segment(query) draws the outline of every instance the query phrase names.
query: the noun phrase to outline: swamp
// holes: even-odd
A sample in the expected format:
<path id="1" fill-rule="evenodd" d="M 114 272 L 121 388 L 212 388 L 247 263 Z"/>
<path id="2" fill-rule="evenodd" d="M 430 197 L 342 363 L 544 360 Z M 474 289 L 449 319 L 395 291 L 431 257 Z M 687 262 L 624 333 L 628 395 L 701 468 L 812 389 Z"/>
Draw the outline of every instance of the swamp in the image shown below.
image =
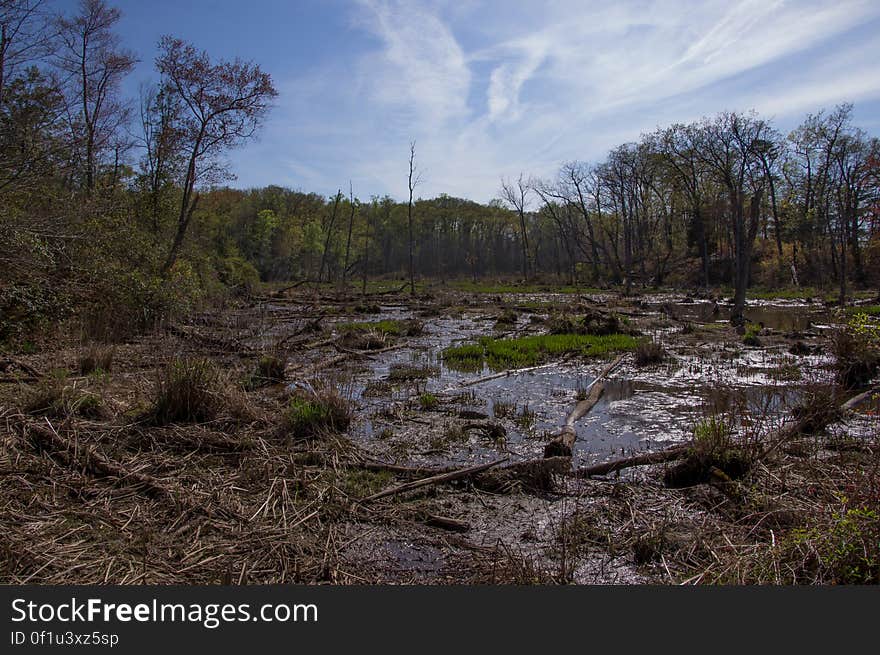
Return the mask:
<path id="1" fill-rule="evenodd" d="M 2 384 L 4 573 L 11 582 L 74 583 L 491 583 L 830 583 L 877 582 L 878 393 L 847 392 L 840 383 L 836 343 L 858 316 L 864 329 L 878 330 L 871 317 L 794 299 L 749 301 L 746 330 L 737 330 L 724 318 L 725 298 L 688 298 L 678 293 L 480 293 L 443 290 L 375 295 L 365 311 L 362 295 L 317 287 L 255 297 L 115 345 L 60 343 L 54 350 L 5 358 Z"/>

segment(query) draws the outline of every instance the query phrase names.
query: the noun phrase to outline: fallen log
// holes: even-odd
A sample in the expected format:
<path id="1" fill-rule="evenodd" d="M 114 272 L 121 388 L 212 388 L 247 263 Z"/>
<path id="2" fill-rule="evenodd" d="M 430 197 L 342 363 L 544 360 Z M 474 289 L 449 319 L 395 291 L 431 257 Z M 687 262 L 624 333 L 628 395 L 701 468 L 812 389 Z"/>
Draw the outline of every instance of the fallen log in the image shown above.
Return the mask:
<path id="1" fill-rule="evenodd" d="M 873 388 L 855 396 L 846 402 L 840 408 L 845 411 L 853 411 L 863 404 L 872 399 L 876 395 L 880 394 L 880 388 Z"/>
<path id="2" fill-rule="evenodd" d="M 573 473 L 575 477 L 584 478 L 606 474 L 632 467 L 671 462 L 686 458 L 692 455 L 693 443 L 687 443 L 652 453 L 646 453 L 634 456 L 579 469 Z M 831 423 L 839 415 L 837 412 L 821 411 L 816 415 L 807 415 L 784 426 L 765 437 L 766 447 L 751 459 L 755 461 L 765 458 L 790 439 L 804 432 L 813 433 Z M 874 390 L 857 395 L 838 406 L 839 410 L 850 410 L 865 401 Z M 718 478 L 712 469 L 720 469 L 711 462 L 707 462 L 705 474 Z M 743 458 L 733 458 L 738 461 Z"/>
<path id="3" fill-rule="evenodd" d="M 674 461 L 686 456 L 690 447 L 689 445 L 678 445 L 665 450 L 633 456 L 578 469 L 574 473 L 574 477 L 585 478 L 607 474 L 628 468 Z"/>
<path id="4" fill-rule="evenodd" d="M 458 532 L 461 533 L 469 531 L 471 528 L 470 523 L 449 517 L 428 514 L 425 519 L 425 523 L 430 526 L 454 532 Z"/>
<path id="5" fill-rule="evenodd" d="M 376 350 L 364 351 L 348 351 L 334 357 L 324 360 L 304 369 L 296 369 L 287 371 L 294 373 L 300 378 L 308 378 L 325 369 L 336 365 L 354 357 L 366 357 L 399 349 L 405 346 L 401 344 Z"/>
<path id="6" fill-rule="evenodd" d="M 586 398 L 578 402 L 574 409 L 567 417 L 565 423 L 555 437 L 545 445 L 544 457 L 571 457 L 577 436 L 574 424 L 589 412 L 599 401 L 604 392 L 604 386 L 603 379 L 621 364 L 624 356 L 620 355 L 600 372 L 598 376 L 588 386 L 588 394 Z"/>
<path id="7" fill-rule="evenodd" d="M 517 488 L 525 488 L 532 491 L 551 491 L 553 487 L 553 475 L 569 475 L 571 471 L 571 457 L 551 457 L 549 458 L 527 460 L 491 470 L 477 476 L 474 481 L 474 485 L 480 489 L 493 492 L 507 492 Z"/>
<path id="8" fill-rule="evenodd" d="M 456 469 L 449 467 L 412 467 L 390 463 L 375 461 L 366 461 L 355 464 L 358 468 L 367 470 L 380 472 L 385 471 L 406 476 L 432 476 L 450 472 Z"/>
<path id="9" fill-rule="evenodd" d="M 445 473 L 405 483 L 382 491 L 362 499 L 358 503 L 365 504 L 386 497 L 402 493 L 419 488 L 440 484 L 472 476 L 499 465 L 507 461 L 507 457 L 489 463 L 458 469 Z"/>
<path id="10" fill-rule="evenodd" d="M 561 360 L 545 364 L 517 369 L 513 369 L 490 375 L 473 380 L 461 382 L 458 386 L 460 388 L 465 388 L 493 380 L 551 367 L 562 365 L 571 358 L 564 358 Z"/>

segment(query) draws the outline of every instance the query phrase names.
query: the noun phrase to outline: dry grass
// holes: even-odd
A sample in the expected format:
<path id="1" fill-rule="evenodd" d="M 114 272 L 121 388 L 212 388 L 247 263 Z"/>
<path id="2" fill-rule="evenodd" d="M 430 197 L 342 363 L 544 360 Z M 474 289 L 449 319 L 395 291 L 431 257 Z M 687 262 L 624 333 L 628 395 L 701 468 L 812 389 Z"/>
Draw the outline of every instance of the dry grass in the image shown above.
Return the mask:
<path id="1" fill-rule="evenodd" d="M 96 343 L 91 343 L 85 348 L 78 361 L 78 370 L 83 375 L 87 375 L 98 372 L 104 373 L 108 373 L 112 371 L 113 360 L 115 353 L 115 346 Z"/>
<path id="2" fill-rule="evenodd" d="M 250 412 L 241 390 L 210 360 L 202 358 L 172 358 L 159 373 L 155 386 L 152 406 L 149 412 L 149 419 L 157 425 L 166 425 L 174 423 L 203 423 L 225 417 L 240 419 L 250 417 Z"/>

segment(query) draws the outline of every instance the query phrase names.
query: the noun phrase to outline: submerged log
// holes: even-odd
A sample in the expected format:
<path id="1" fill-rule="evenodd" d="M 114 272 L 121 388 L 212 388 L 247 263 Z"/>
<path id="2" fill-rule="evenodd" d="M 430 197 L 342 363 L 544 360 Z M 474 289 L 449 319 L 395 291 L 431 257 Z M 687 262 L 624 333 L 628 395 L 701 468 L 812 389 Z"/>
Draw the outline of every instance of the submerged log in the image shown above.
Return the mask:
<path id="1" fill-rule="evenodd" d="M 469 531 L 471 528 L 470 523 L 449 517 L 428 514 L 425 519 L 425 523 L 430 526 L 454 532 L 459 532 L 461 533 Z"/>
<path id="2" fill-rule="evenodd" d="M 589 412 L 599 401 L 604 392 L 604 378 L 620 365 L 623 360 L 624 356 L 620 355 L 600 372 L 588 388 L 588 394 L 586 398 L 578 402 L 573 411 L 568 415 L 564 424 L 554 438 L 544 446 L 544 458 L 557 457 L 571 457 L 577 436 L 574 424 Z"/>

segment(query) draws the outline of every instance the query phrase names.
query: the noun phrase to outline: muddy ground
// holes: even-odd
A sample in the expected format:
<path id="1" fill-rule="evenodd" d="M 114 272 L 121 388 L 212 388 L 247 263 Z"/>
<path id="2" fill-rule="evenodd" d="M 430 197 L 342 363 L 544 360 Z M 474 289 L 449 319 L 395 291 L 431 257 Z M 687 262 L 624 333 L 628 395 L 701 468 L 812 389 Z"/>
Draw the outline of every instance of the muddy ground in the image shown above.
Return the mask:
<path id="1" fill-rule="evenodd" d="M 622 297 L 615 294 L 473 294 L 437 291 L 425 295 L 387 294 L 368 297 L 299 288 L 283 294 L 234 303 L 110 348 L 63 336 L 32 353 L 4 356 L 0 392 L 0 581 L 7 583 L 239 584 L 256 583 L 638 583 L 833 582 L 820 535 L 834 529 L 856 501 L 873 508 L 878 493 L 877 396 L 850 412 L 833 416 L 826 428 L 773 438 L 816 399 L 846 400 L 835 384 L 828 341 L 840 317 L 820 304 L 786 300 L 752 302 L 746 316 L 755 325 L 749 341 L 729 325 L 724 299 L 701 299 L 673 293 Z M 542 459 L 545 446 L 611 357 L 564 356 L 541 369 L 498 376 L 485 365 L 463 369 L 443 359 L 442 350 L 486 336 L 512 338 L 545 333 L 554 317 L 597 312 L 616 314 L 628 330 L 662 346 L 662 360 L 637 366 L 633 352 L 611 373 L 600 402 L 575 425 L 577 436 L 570 464 L 552 475 L 504 475 L 504 466 Z M 670 489 L 666 475 L 675 462 L 632 468 L 596 478 L 576 477 L 579 468 L 689 443 L 707 417 L 723 417 L 736 446 L 755 455 L 743 475 Z M 169 360 L 208 358 L 223 369 L 222 408 L 204 420 L 158 425 L 150 418 L 158 383 Z M 290 397 L 335 389 L 351 407 L 353 421 L 343 430 L 326 430 L 301 440 L 286 432 L 284 416 Z M 430 475 L 500 461 L 486 472 L 365 502 L 372 495 Z M 254 373 L 267 353 L 283 361 L 283 381 L 262 380 Z M 403 333 L 358 326 L 381 321 L 417 327 Z M 85 373 L 84 357 L 109 352 L 107 365 Z M 60 398 L 50 411 L 33 400 L 50 386 Z"/>

